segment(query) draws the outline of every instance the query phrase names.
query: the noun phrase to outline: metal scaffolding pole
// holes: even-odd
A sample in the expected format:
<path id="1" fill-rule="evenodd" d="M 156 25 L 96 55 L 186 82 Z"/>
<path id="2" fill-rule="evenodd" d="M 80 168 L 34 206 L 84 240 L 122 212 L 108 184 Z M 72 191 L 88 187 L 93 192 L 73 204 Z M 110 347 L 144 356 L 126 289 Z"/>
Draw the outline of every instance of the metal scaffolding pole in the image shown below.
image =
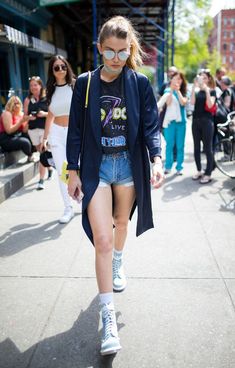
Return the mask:
<path id="1" fill-rule="evenodd" d="M 94 56 L 93 62 L 93 66 L 95 70 L 97 67 L 97 15 L 96 0 L 92 0 L 92 4 L 93 18 L 93 52 L 93 58 Z"/>
<path id="2" fill-rule="evenodd" d="M 174 27 L 175 21 L 175 0 L 173 0 L 172 5 L 172 27 L 171 48 L 172 53 L 171 54 L 171 65 L 174 65 L 174 61 L 175 45 L 175 34 L 174 36 L 175 30 L 175 25 Z"/>

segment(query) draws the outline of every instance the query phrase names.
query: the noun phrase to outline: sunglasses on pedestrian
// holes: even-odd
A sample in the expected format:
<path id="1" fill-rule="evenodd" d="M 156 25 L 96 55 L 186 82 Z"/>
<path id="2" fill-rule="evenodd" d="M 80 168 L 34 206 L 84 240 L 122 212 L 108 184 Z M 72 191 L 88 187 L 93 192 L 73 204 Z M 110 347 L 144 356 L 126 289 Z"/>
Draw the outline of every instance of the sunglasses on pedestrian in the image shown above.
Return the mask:
<path id="1" fill-rule="evenodd" d="M 62 71 L 67 71 L 67 67 L 64 63 L 63 65 L 57 65 L 53 67 L 53 69 L 56 73 L 57 72 L 61 70 Z"/>
<path id="2" fill-rule="evenodd" d="M 107 60 L 111 60 L 114 59 L 117 54 L 118 59 L 121 61 L 126 61 L 130 55 L 131 54 L 127 51 L 122 51 L 116 52 L 112 50 L 105 50 L 103 51 L 103 55 Z"/>

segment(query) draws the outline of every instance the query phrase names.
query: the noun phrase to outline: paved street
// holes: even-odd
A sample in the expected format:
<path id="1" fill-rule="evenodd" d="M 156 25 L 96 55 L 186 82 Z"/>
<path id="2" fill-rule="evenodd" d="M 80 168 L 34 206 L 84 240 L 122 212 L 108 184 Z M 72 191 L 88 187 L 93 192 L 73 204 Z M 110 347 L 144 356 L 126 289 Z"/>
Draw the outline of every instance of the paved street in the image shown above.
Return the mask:
<path id="1" fill-rule="evenodd" d="M 97 290 L 94 269 L 94 250 L 81 228 L 81 217 L 78 213 L 68 225 L 60 225 L 57 221 L 61 214 L 62 204 L 56 179 L 46 183 L 46 189 L 39 192 L 35 190 L 37 177 L 0 206 L 0 368 L 95 368 L 102 367 L 127 368 L 235 368 L 235 205 L 233 188 L 235 183 L 215 170 L 212 185 L 202 185 L 190 179 L 195 170 L 192 154 L 191 132 L 189 127 L 188 133 L 184 176 L 177 177 L 172 173 L 166 180 L 163 188 L 152 193 L 155 227 L 139 238 L 135 237 L 135 217 L 130 225 L 125 255 L 125 267 L 129 285 L 123 293 L 115 294 L 115 304 L 122 349 L 115 357 L 101 358 L 99 354 L 101 327 L 99 320 Z"/>

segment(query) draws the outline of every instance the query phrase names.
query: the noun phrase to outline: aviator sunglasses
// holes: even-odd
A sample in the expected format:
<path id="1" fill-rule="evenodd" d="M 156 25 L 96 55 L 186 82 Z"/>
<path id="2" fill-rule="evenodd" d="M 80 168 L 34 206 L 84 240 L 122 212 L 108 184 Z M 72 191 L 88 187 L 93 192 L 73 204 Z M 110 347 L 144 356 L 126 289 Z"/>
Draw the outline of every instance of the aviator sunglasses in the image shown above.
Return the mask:
<path id="1" fill-rule="evenodd" d="M 118 59 L 122 61 L 126 61 L 130 55 L 131 54 L 127 51 L 122 51 L 116 52 L 112 50 L 104 50 L 103 53 L 104 57 L 108 60 L 112 60 L 117 54 Z"/>
<path id="2" fill-rule="evenodd" d="M 67 71 L 67 67 L 64 63 L 63 65 L 57 65 L 53 67 L 53 69 L 56 73 L 57 72 L 61 70 L 62 71 Z"/>

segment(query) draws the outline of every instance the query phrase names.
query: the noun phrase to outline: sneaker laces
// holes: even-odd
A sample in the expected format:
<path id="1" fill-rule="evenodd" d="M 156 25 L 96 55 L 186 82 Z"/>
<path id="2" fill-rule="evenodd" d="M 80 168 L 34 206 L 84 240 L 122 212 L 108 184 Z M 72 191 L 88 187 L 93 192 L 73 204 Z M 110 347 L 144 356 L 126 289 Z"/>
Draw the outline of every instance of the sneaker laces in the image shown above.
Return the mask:
<path id="1" fill-rule="evenodd" d="M 109 306 L 105 306 L 102 310 L 103 331 L 103 336 L 102 338 L 104 341 L 108 339 L 111 335 L 113 336 L 117 335 L 114 333 L 115 329 L 115 314 L 114 310 L 108 308 L 110 308 Z"/>
<path id="2" fill-rule="evenodd" d="M 122 263 L 121 257 L 120 259 L 113 258 L 113 279 L 117 278 L 121 278 L 120 274 L 119 273 Z"/>

